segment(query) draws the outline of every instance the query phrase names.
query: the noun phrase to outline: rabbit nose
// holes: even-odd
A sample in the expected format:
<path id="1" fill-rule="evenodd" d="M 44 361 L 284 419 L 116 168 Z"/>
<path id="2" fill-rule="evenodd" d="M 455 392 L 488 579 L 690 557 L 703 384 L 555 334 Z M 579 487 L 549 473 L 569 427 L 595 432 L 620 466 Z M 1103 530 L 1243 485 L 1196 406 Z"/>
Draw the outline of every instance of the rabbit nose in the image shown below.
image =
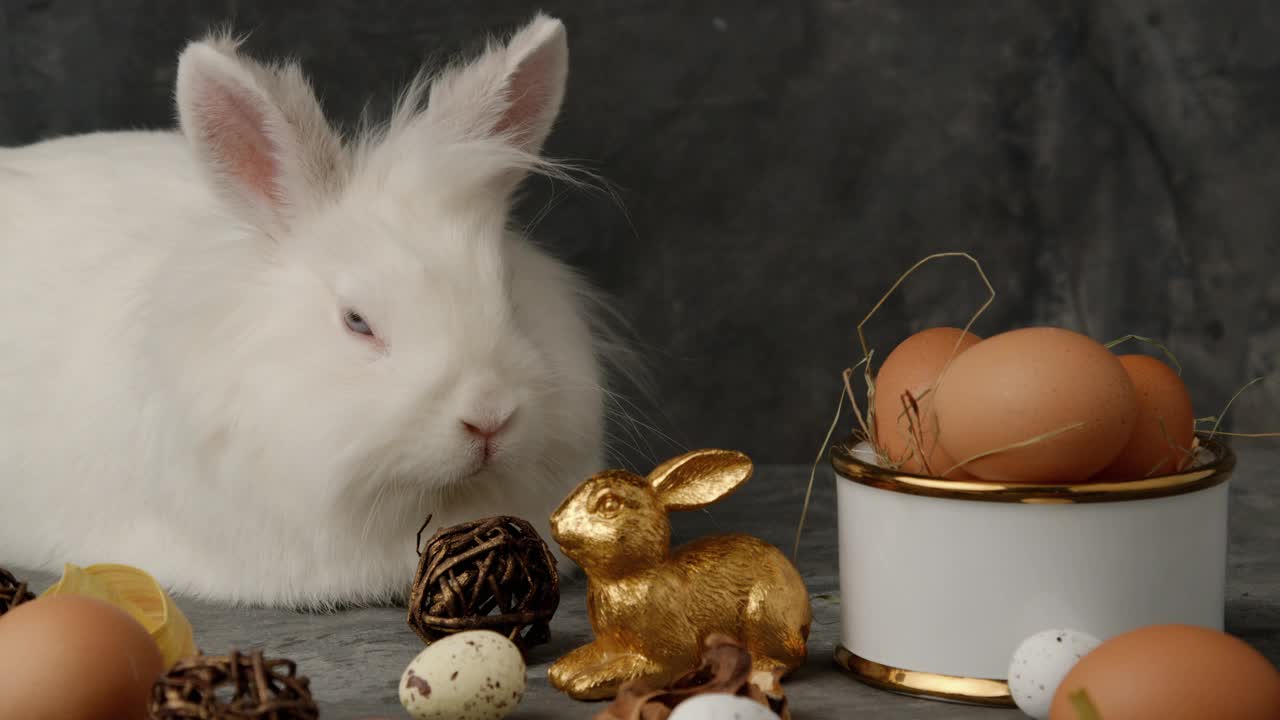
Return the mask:
<path id="1" fill-rule="evenodd" d="M 503 415 L 482 418 L 462 419 L 461 423 L 468 432 L 486 441 L 493 439 L 509 426 L 514 412 Z"/>

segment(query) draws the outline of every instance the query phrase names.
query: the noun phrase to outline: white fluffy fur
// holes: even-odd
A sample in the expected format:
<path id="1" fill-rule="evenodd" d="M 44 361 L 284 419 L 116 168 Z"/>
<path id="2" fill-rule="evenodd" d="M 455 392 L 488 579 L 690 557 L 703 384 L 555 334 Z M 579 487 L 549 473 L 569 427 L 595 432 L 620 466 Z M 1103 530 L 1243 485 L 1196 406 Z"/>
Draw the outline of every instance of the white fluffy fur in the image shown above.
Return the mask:
<path id="1" fill-rule="evenodd" d="M 318 607 L 383 601 L 403 595 L 415 567 L 414 532 L 429 512 L 433 528 L 504 512 L 528 518 L 546 535 L 548 516 L 566 493 L 603 463 L 603 359 L 589 310 L 595 298 L 575 273 L 508 227 L 511 196 L 520 177 L 545 165 L 537 155 L 560 107 L 568 62 L 562 23 L 541 15 L 504 43 L 406 93 L 388 126 L 345 140 L 331 128 L 297 66 L 254 63 L 222 36 L 191 44 L 180 57 L 176 92 L 181 132 L 100 132 L 0 150 L 0 499 L 0 562 L 57 571 L 63 563 L 125 562 L 149 571 L 178 593 L 234 602 Z M 515 410 L 491 465 L 472 475 L 481 451 L 461 421 Z M 366 317 L 378 339 L 354 335 L 343 322 L 348 307 Z"/>

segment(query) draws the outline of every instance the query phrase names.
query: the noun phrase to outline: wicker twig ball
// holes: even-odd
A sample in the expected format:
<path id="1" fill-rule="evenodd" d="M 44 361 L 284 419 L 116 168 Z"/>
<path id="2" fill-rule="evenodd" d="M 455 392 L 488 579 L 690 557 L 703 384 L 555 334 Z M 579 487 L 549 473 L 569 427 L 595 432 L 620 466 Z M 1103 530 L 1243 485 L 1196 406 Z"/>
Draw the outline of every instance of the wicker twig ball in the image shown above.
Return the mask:
<path id="1" fill-rule="evenodd" d="M 285 659 L 267 659 L 260 650 L 244 653 L 233 651 L 229 655 L 215 656 L 197 655 L 181 660 L 153 686 L 150 718 L 157 720 L 316 720 L 319 716 L 319 710 L 311 695 L 308 678 L 297 674 L 295 662 Z"/>
<path id="2" fill-rule="evenodd" d="M 529 522 L 516 517 L 498 516 L 461 524 L 438 531 L 420 552 L 420 561 L 411 591 L 407 622 L 423 641 L 428 643 L 461 631 L 483 629 L 495 631 L 511 639 L 523 652 L 550 639 L 549 623 L 559 604 L 559 580 L 555 560 L 546 544 Z"/>
<path id="3" fill-rule="evenodd" d="M 9 610 L 21 604 L 36 599 L 35 595 L 27 589 L 27 584 L 18 580 L 7 570 L 0 568 L 0 615 L 4 614 Z"/>

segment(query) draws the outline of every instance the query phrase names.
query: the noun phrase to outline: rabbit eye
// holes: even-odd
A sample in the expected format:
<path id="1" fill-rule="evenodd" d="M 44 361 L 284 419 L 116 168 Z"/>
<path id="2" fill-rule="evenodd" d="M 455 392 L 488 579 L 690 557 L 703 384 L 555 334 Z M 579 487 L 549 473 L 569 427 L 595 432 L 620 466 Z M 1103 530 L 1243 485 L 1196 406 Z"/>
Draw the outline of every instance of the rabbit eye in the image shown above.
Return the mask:
<path id="1" fill-rule="evenodd" d="M 373 332 L 367 321 L 358 313 L 352 310 L 349 310 L 344 313 L 344 320 L 348 329 L 357 334 L 373 337 Z"/>
<path id="2" fill-rule="evenodd" d="M 602 496 L 596 501 L 594 511 L 603 515 L 612 515 L 617 513 L 621 508 L 621 500 L 615 495 L 610 493 Z"/>

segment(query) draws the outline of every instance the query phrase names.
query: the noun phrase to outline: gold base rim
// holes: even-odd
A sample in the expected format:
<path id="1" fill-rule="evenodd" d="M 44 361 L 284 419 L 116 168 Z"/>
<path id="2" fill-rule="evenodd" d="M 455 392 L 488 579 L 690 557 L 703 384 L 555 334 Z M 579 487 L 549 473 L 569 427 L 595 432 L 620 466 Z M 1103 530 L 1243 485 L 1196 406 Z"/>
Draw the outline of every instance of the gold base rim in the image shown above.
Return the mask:
<path id="1" fill-rule="evenodd" d="M 834 654 L 835 663 L 858 681 L 875 688 L 909 696 L 963 704 L 1005 708 L 1016 707 L 1007 684 L 1004 680 L 945 675 L 897 668 L 872 661 L 854 654 L 842 646 L 837 644 Z"/>
<path id="2" fill-rule="evenodd" d="M 853 436 L 830 446 L 828 459 L 838 478 L 873 488 L 905 494 L 947 499 L 1026 504 L 1073 504 L 1115 502 L 1161 498 L 1202 491 L 1227 482 L 1234 471 L 1236 458 L 1230 447 L 1206 433 L 1197 433 L 1200 446 L 1215 459 L 1193 469 L 1177 473 L 1119 482 L 1086 482 L 1062 484 L 1020 484 L 978 481 L 960 481 L 912 474 L 884 468 L 860 459 L 854 451 L 861 441 Z"/>

